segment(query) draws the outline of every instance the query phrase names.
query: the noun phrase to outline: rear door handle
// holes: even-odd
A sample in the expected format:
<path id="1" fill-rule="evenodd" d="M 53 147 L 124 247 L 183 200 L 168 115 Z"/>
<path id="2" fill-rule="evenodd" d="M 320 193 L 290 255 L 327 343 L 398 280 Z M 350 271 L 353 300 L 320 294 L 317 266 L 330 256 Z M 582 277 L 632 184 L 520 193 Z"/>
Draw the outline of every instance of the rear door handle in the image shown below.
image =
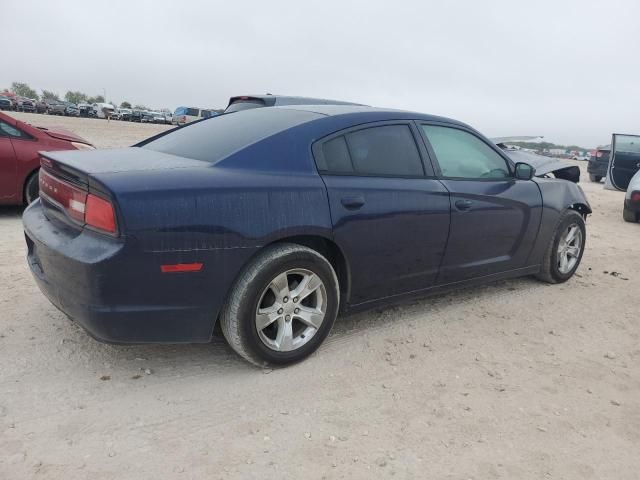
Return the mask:
<path id="1" fill-rule="evenodd" d="M 348 209 L 353 210 L 361 208 L 365 203 L 364 197 L 361 195 L 356 195 L 354 196 L 346 196 L 341 199 L 341 202 L 344 207 Z"/>
<path id="2" fill-rule="evenodd" d="M 473 203 L 472 201 L 468 200 L 457 200 L 455 203 L 456 208 L 459 210 L 464 211 L 468 210 L 472 207 Z"/>

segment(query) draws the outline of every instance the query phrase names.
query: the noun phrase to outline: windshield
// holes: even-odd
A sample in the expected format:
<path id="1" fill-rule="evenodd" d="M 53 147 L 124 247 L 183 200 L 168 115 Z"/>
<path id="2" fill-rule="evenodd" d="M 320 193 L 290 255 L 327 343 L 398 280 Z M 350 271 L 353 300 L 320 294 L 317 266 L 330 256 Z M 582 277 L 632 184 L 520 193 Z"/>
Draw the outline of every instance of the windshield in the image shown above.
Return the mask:
<path id="1" fill-rule="evenodd" d="M 215 163 L 237 151 L 258 141 L 321 116 L 314 112 L 268 108 L 230 114 L 224 114 L 199 121 L 170 132 L 142 145 L 142 148 L 146 148 L 164 153 Z"/>

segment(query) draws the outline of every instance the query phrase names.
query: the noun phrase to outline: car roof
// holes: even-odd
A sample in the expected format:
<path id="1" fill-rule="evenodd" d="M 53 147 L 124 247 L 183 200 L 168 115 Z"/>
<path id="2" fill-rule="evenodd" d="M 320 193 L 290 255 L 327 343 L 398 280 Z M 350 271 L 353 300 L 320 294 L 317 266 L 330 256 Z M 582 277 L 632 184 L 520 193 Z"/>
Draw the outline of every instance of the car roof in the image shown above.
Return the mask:
<path id="1" fill-rule="evenodd" d="M 461 126 L 468 126 L 462 122 L 449 118 L 433 115 L 410 111 L 375 107 L 354 104 L 344 105 L 326 104 L 316 105 L 310 104 L 308 105 L 298 105 L 276 106 L 271 108 L 306 111 L 332 117 L 336 116 L 347 115 L 367 117 L 367 121 L 405 119 L 412 119 L 441 122 L 453 124 Z"/>
<path id="2" fill-rule="evenodd" d="M 357 103 L 337 100 L 308 97 L 281 95 L 265 94 L 260 95 L 243 95 L 231 97 L 229 101 L 229 105 L 240 100 L 245 100 L 258 99 L 264 101 L 265 106 L 296 105 L 320 105 L 324 104 L 339 105 L 362 105 Z"/>

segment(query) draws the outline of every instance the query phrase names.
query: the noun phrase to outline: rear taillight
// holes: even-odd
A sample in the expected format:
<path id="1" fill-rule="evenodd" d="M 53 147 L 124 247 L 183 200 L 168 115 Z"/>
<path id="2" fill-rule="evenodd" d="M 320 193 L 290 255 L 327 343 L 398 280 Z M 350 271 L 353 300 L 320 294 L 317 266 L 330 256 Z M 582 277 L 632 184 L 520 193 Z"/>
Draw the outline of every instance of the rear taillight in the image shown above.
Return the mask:
<path id="1" fill-rule="evenodd" d="M 112 205 L 109 201 L 89 193 L 86 199 L 85 210 L 85 223 L 97 229 L 105 231 L 114 234 L 117 232 L 117 228 L 115 218 L 115 213 Z"/>
<path id="2" fill-rule="evenodd" d="M 43 168 L 39 170 L 39 183 L 40 195 L 57 204 L 64 209 L 67 214 L 76 221 L 84 222 L 85 212 L 85 205 L 87 196 L 87 192 L 55 177 L 46 172 Z"/>
<path id="3" fill-rule="evenodd" d="M 635 191 L 631 194 L 631 198 L 630 196 L 632 202 L 636 202 L 640 203 L 640 191 Z"/>
<path id="4" fill-rule="evenodd" d="M 603 156 L 603 152 L 599 151 L 597 153 L 596 151 L 596 156 L 597 158 L 601 158 Z"/>
<path id="5" fill-rule="evenodd" d="M 117 234 L 117 225 L 113 205 L 110 201 L 90 193 L 50 174 L 42 167 L 39 172 L 39 179 L 40 195 L 47 200 L 61 207 L 73 220 L 111 234 Z"/>

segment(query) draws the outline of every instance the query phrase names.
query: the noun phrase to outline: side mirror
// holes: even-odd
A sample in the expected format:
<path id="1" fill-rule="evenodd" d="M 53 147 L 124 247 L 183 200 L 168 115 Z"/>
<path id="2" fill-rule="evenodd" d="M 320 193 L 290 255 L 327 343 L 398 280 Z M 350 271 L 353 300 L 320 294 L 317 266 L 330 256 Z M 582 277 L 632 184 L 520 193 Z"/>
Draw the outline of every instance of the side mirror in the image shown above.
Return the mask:
<path id="1" fill-rule="evenodd" d="M 521 180 L 530 180 L 534 177 L 535 173 L 535 168 L 528 164 L 523 162 L 519 162 L 515 164 L 515 178 Z"/>

